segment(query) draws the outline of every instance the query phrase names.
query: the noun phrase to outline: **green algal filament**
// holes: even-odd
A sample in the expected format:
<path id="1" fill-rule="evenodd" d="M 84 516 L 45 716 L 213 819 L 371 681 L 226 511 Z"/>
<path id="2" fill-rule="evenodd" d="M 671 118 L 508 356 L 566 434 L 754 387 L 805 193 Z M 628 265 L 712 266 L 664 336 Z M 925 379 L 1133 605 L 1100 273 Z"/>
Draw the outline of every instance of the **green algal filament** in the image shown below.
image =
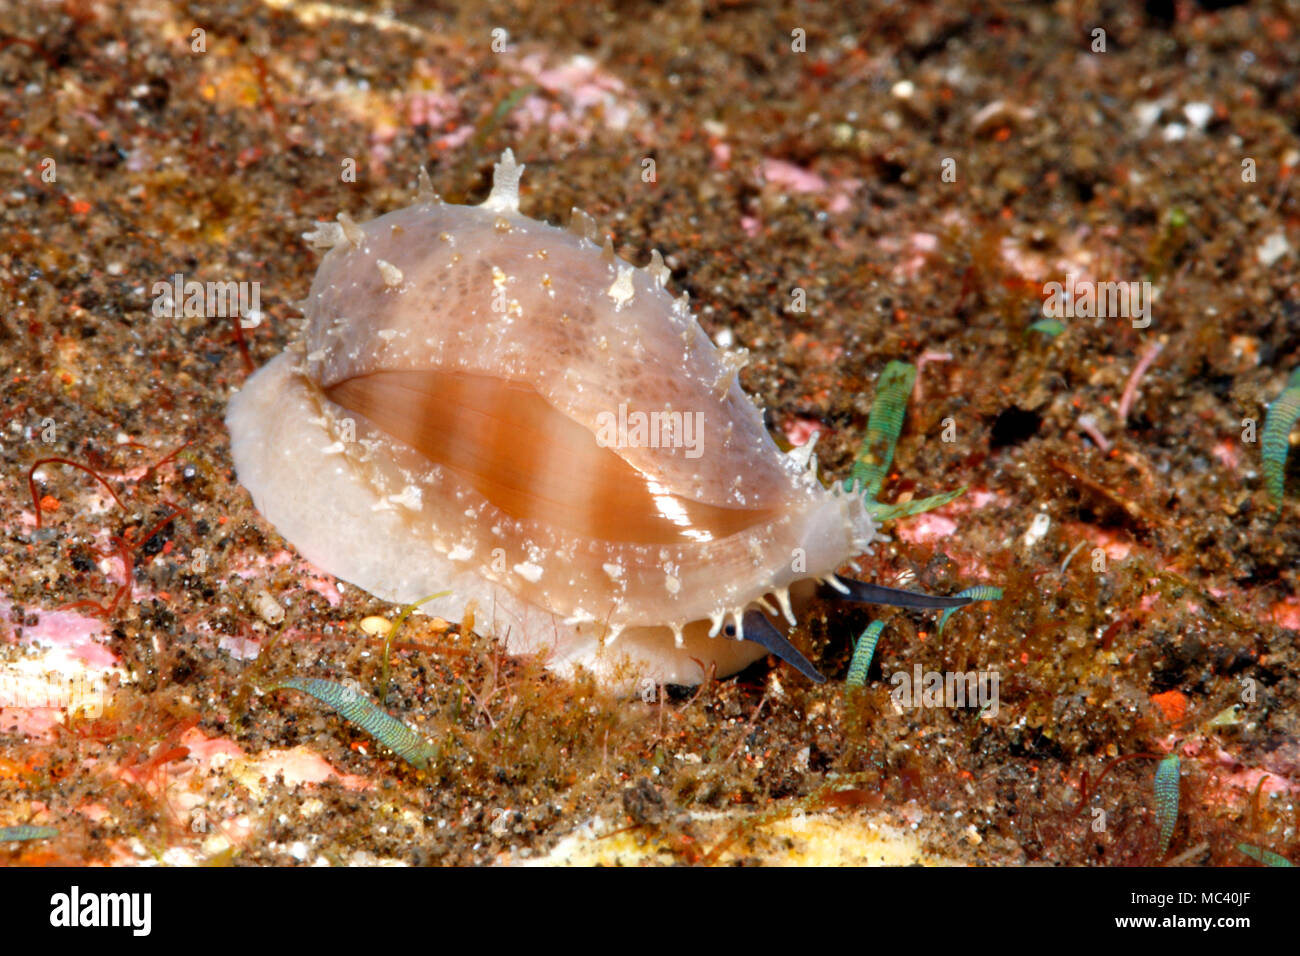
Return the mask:
<path id="1" fill-rule="evenodd" d="M 964 493 L 965 486 L 949 492 L 896 504 L 885 504 L 876 500 L 892 463 L 905 415 L 906 407 L 917 372 L 910 363 L 891 361 L 882 373 L 868 420 L 867 434 L 857 453 L 849 478 L 843 481 L 844 491 L 861 495 L 865 507 L 876 524 L 912 516 L 944 506 Z"/>
<path id="2" fill-rule="evenodd" d="M 54 838 L 59 835 L 59 831 L 56 827 L 42 826 L 21 825 L 0 828 L 0 842 L 28 841 Z"/>
<path id="3" fill-rule="evenodd" d="M 1026 335 L 1029 331 L 1039 332 L 1046 335 L 1050 338 L 1054 338 L 1065 330 L 1064 324 L 1057 319 L 1049 318 L 1037 321 L 1030 325 L 1026 331 Z"/>
<path id="4" fill-rule="evenodd" d="M 426 769 L 437 752 L 428 740 L 380 708 L 365 696 L 340 683 L 316 678 L 287 678 L 270 689 L 297 689 L 330 706 L 346 720 L 359 727 L 417 769 Z"/>
<path id="5" fill-rule="evenodd" d="M 868 499 L 874 499 L 878 496 L 892 461 L 916 374 L 916 368 L 909 363 L 890 361 L 880 378 L 875 399 L 869 414 L 867 433 L 858 453 L 851 472 L 851 481 L 860 488 Z"/>
<path id="6" fill-rule="evenodd" d="M 962 495 L 968 487 L 964 485 L 955 490 L 898 504 L 886 504 L 864 499 L 864 504 L 873 521 L 878 524 L 923 513 L 944 506 Z"/>
<path id="7" fill-rule="evenodd" d="M 1003 588 L 985 585 L 977 585 L 958 592 L 957 597 L 969 597 L 976 601 L 1000 600 L 1003 596 Z M 949 608 L 942 613 L 937 628 L 938 634 L 941 635 L 944 627 L 949 618 L 958 608 Z"/>
<path id="8" fill-rule="evenodd" d="M 1296 866 L 1290 860 L 1272 851 L 1244 843 L 1240 843 L 1235 846 L 1240 852 L 1257 861 L 1272 867 L 1292 867 Z"/>
<path id="9" fill-rule="evenodd" d="M 1159 762 L 1155 775 L 1154 786 L 1156 817 L 1159 829 L 1159 845 L 1157 859 L 1163 859 L 1167 853 L 1173 836 L 1178 816 L 1179 800 L 1180 757 L 1176 754 L 1171 754 Z"/>
<path id="10" fill-rule="evenodd" d="M 403 607 L 393 622 L 385 638 L 382 659 L 380 690 L 380 702 L 386 705 L 388 696 L 390 672 L 391 651 L 397 635 L 407 619 L 420 605 L 452 593 L 452 590 L 443 590 L 418 600 Z"/>
<path id="11" fill-rule="evenodd" d="M 1262 438 L 1262 458 L 1267 490 L 1272 500 L 1280 508 L 1284 496 L 1285 470 L 1289 447 L 1290 432 L 1300 415 L 1300 368 L 1291 373 L 1284 391 L 1267 409 Z"/>
<path id="12" fill-rule="evenodd" d="M 885 625 L 884 621 L 872 621 L 859 638 L 854 651 L 846 679 L 846 685 L 853 687 L 859 687 L 864 686 L 867 675 L 879 637 Z"/>

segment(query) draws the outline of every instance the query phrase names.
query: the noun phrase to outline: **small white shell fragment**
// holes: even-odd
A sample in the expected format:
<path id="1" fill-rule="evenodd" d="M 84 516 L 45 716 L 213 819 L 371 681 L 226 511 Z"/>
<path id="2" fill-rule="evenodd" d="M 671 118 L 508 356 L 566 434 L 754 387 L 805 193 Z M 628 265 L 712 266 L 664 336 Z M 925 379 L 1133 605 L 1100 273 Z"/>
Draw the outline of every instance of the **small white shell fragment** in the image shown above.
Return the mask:
<path id="1" fill-rule="evenodd" d="M 1165 107 L 1170 105 L 1167 99 L 1152 101 L 1143 101 L 1136 104 L 1133 109 L 1139 127 L 1144 131 L 1153 126 L 1158 120 Z"/>
<path id="2" fill-rule="evenodd" d="M 1284 232 L 1280 230 L 1269 235 L 1259 246 L 1256 253 L 1258 261 L 1265 267 L 1271 267 L 1281 258 L 1289 253 L 1291 248 Z"/>
<path id="3" fill-rule="evenodd" d="M 971 125 L 975 133 L 980 134 L 987 132 L 998 126 L 1030 121 L 1037 115 L 1033 108 L 1020 106 L 1001 99 L 997 99 L 987 104 L 976 112 L 971 119 Z"/>
<path id="4" fill-rule="evenodd" d="M 1214 114 L 1214 107 L 1208 102 L 1190 102 L 1183 107 L 1183 112 L 1191 124 L 1199 130 L 1204 130 Z"/>
<path id="5" fill-rule="evenodd" d="M 384 617 L 372 615 L 364 618 L 360 621 L 358 625 L 361 630 L 368 635 L 373 636 L 382 636 L 387 634 L 392 628 L 392 623 Z"/>
<path id="6" fill-rule="evenodd" d="M 1025 548 L 1033 548 L 1047 533 L 1051 524 L 1050 516 L 1044 512 L 1039 512 L 1033 519 L 1030 526 L 1024 535 L 1022 540 Z"/>
<path id="7" fill-rule="evenodd" d="M 285 618 L 285 610 L 275 598 L 263 587 L 258 587 L 251 594 L 250 601 L 256 613 L 268 624 L 274 626 L 280 624 Z"/>

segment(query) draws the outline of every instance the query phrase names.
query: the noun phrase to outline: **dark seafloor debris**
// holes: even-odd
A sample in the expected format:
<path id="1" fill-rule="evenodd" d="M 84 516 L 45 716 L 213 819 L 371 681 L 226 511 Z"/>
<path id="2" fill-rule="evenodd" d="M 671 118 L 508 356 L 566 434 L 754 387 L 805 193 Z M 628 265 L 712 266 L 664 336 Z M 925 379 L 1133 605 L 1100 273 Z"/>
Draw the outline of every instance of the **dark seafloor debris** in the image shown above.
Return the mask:
<path id="1" fill-rule="evenodd" d="M 290 2 L 33 4 L 0 2 L 0 668 L 0 826 L 57 827 L 59 838 L 4 844 L 7 863 L 474 863 L 536 859 L 660 862 L 864 861 L 890 860 L 1119 865 L 1159 862 L 1236 865 L 1300 857 L 1299 484 L 1275 507 L 1265 486 L 1258 425 L 1300 361 L 1298 139 L 1300 40 L 1294 6 L 1177 4 L 1163 17 L 1135 5 L 760 4 L 474 5 L 461 14 L 404 1 L 384 7 Z M 500 654 L 495 642 L 417 615 L 395 641 L 386 710 L 440 745 L 424 771 L 406 765 L 308 699 L 255 690 L 303 675 L 378 690 L 387 605 L 306 566 L 260 516 L 233 478 L 222 419 L 228 394 L 287 342 L 318 259 L 299 234 L 343 209 L 359 221 L 410 201 L 420 163 L 449 202 L 480 201 L 505 146 L 528 164 L 523 210 L 556 223 L 581 206 L 639 263 L 657 246 L 709 332 L 751 350 L 742 378 L 782 438 L 799 444 L 815 431 L 826 476 L 848 478 L 881 372 L 892 359 L 921 366 L 882 499 L 901 504 L 964 485 L 969 490 L 941 510 L 900 520 L 861 565 L 867 580 L 947 594 L 976 583 L 1003 588 L 1003 600 L 954 617 L 939 639 L 932 611 L 886 610 L 889 637 L 859 692 L 842 693 L 855 640 L 878 610 L 826 604 L 794 637 L 829 683 L 816 687 L 769 659 L 733 679 L 622 702 Z M 1049 282 L 1151 282 L 1150 323 L 1043 312 Z M 261 283 L 260 321 L 171 314 L 154 303 L 174 278 Z M 896 707 L 890 675 L 996 672 L 999 707 Z M 1182 766 L 1179 811 L 1172 823 L 1152 806 L 1151 758 L 1174 753 Z"/>

